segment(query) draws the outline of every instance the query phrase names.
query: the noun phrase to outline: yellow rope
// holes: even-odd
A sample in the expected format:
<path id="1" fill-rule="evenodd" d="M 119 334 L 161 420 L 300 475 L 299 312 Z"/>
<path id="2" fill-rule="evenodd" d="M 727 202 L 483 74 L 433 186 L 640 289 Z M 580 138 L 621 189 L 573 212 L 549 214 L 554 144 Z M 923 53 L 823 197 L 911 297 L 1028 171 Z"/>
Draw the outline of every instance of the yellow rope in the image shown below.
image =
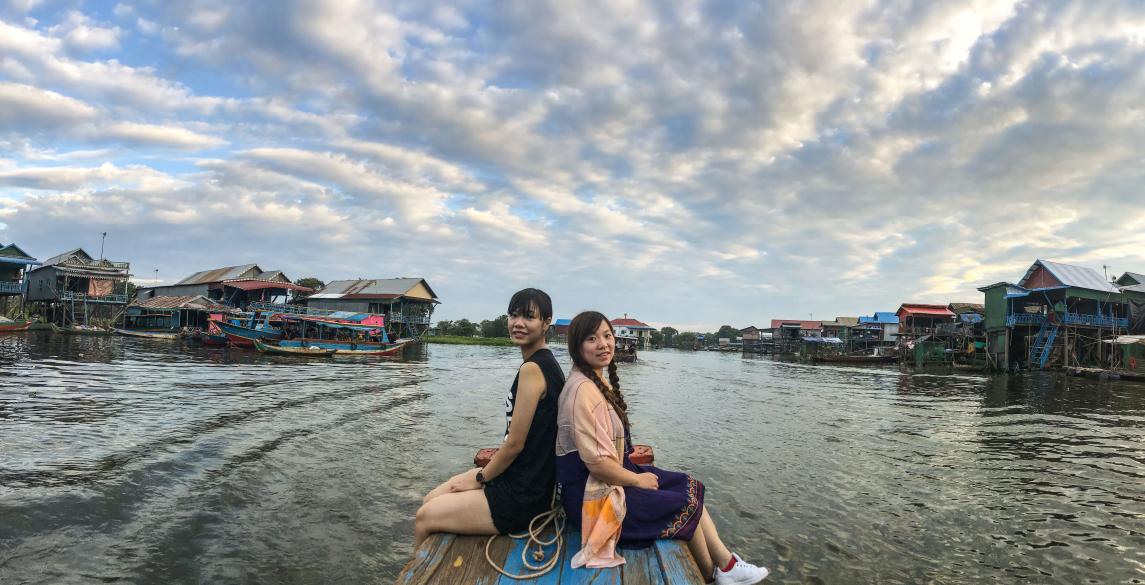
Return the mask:
<path id="1" fill-rule="evenodd" d="M 490 565 L 501 574 L 509 578 L 519 580 L 536 578 L 549 572 L 556 566 L 561 556 L 565 518 L 554 489 L 553 501 L 551 509 L 531 519 L 527 532 L 507 535 L 512 539 L 529 539 L 522 549 L 521 557 L 524 567 L 534 572 L 518 575 L 510 574 L 491 558 L 490 547 L 498 535 L 493 535 L 486 541 L 485 556 Z M 556 543 L 556 548 L 551 558 L 543 563 L 535 565 L 529 559 L 530 547 L 536 544 L 531 556 L 538 562 L 543 561 L 545 557 L 544 547 Z M 549 522 L 553 525 L 554 534 L 551 539 L 543 540 L 542 535 Z"/>

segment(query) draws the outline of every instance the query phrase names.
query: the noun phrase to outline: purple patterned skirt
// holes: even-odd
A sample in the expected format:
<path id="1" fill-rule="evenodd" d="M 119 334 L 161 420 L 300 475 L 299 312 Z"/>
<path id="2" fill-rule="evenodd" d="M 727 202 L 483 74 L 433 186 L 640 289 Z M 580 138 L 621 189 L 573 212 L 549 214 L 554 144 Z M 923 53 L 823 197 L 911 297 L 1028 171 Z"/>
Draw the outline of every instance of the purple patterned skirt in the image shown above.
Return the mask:
<path id="1" fill-rule="evenodd" d="M 651 490 L 625 486 L 626 514 L 622 524 L 620 543 L 621 548 L 636 548 L 649 545 L 656 539 L 691 540 L 703 512 L 704 484 L 687 474 L 664 470 L 651 466 L 633 464 L 628 458 L 629 448 L 624 459 L 624 467 L 635 473 L 653 472 L 659 479 L 659 490 Z M 557 457 L 557 479 L 569 528 L 579 530 L 581 525 L 581 512 L 585 486 L 589 472 L 576 451 Z"/>

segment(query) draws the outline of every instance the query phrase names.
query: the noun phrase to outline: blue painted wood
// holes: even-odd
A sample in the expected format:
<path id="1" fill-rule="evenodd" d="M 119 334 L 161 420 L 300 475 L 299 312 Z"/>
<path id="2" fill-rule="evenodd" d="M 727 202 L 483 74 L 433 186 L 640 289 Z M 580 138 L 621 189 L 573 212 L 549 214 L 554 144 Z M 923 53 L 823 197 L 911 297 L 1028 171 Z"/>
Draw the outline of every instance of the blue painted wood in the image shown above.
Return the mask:
<path id="1" fill-rule="evenodd" d="M 561 585 L 582 585 L 586 584 L 599 585 L 619 585 L 623 584 L 622 571 L 619 567 L 604 569 L 594 569 L 582 568 L 572 569 L 570 565 L 572 557 L 580 550 L 581 535 L 579 531 L 566 531 L 566 552 L 562 556 L 562 562 L 563 567 Z"/>
<path id="2" fill-rule="evenodd" d="M 503 576 L 498 580 L 498 585 L 524 584 L 529 585 L 558 585 L 562 584 L 561 576 L 568 563 L 564 548 L 561 549 L 562 556 L 555 566 L 546 574 L 534 579 L 518 580 Z M 512 546 L 506 556 L 504 567 L 507 572 L 513 574 L 523 574 L 535 571 L 525 566 L 522 559 L 522 553 L 525 549 L 526 539 L 512 539 Z M 556 552 L 555 544 L 545 548 L 546 558 Z M 534 547 L 525 552 L 531 557 Z M 575 534 L 579 543 L 579 533 Z M 536 560 L 532 560 L 533 564 L 539 564 Z M 568 538 L 568 532 L 564 537 Z"/>
<path id="3" fill-rule="evenodd" d="M 701 575 L 695 561 L 688 550 L 685 542 L 673 540 L 656 540 L 655 546 L 664 578 L 667 583 L 704 583 L 705 581 Z"/>
<path id="4" fill-rule="evenodd" d="M 624 585 L 671 585 L 666 583 L 655 547 L 651 546 L 641 549 L 624 549 L 619 552 L 627 562 L 621 567 Z"/>
<path id="5" fill-rule="evenodd" d="M 414 553 L 413 558 L 399 576 L 396 583 L 404 585 L 411 585 L 417 583 L 428 583 L 456 536 L 452 534 L 442 534 L 440 535 L 433 535 L 426 539 Z"/>

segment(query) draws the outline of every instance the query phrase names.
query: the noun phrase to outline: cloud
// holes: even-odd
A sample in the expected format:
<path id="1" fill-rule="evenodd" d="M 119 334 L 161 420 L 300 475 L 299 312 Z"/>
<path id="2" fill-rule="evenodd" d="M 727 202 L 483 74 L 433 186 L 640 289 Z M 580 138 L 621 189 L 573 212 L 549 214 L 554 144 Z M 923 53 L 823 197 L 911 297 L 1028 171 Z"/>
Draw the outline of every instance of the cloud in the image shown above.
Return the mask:
<path id="1" fill-rule="evenodd" d="M 761 323 L 785 315 L 851 315 L 893 309 L 902 301 L 974 300 L 981 284 L 1015 278 L 1037 257 L 1145 271 L 1136 201 L 1140 199 L 1145 116 L 1138 102 L 1145 91 L 1145 15 L 1134 2 L 996 2 L 973 0 L 939 3 L 586 2 L 573 11 L 558 1 L 508 1 L 492 9 L 480 3 L 285 0 L 274 7 L 200 0 L 186 3 L 122 3 L 113 8 L 114 26 L 87 12 L 36 10 L 36 19 L 0 18 L 0 196 L 6 239 L 26 240 L 50 254 L 65 246 L 26 226 L 50 226 L 48 233 L 83 233 L 111 221 L 147 263 L 174 274 L 232 263 L 235 243 L 324 277 L 424 274 L 445 297 L 443 316 L 484 318 L 503 304 L 499 294 L 528 285 L 549 286 L 560 306 L 625 311 L 655 322 Z"/>

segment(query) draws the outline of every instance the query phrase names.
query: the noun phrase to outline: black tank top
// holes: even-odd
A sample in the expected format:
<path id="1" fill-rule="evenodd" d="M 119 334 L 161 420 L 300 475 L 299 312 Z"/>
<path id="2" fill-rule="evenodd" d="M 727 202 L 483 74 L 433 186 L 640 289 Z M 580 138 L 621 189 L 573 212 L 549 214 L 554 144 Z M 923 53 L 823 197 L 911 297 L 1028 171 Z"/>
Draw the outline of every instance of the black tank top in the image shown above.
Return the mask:
<path id="1" fill-rule="evenodd" d="M 522 450 L 507 469 L 494 482 L 511 484 L 513 491 L 524 497 L 522 492 L 537 491 L 539 495 L 549 496 L 555 481 L 555 445 L 557 430 L 557 410 L 558 398 L 565 382 L 565 376 L 553 353 L 546 347 L 533 353 L 524 363 L 535 363 L 540 368 L 546 383 L 545 393 L 539 401 Z M 517 395 L 520 372 L 517 373 L 506 400 L 506 436 L 509 429 Z"/>

